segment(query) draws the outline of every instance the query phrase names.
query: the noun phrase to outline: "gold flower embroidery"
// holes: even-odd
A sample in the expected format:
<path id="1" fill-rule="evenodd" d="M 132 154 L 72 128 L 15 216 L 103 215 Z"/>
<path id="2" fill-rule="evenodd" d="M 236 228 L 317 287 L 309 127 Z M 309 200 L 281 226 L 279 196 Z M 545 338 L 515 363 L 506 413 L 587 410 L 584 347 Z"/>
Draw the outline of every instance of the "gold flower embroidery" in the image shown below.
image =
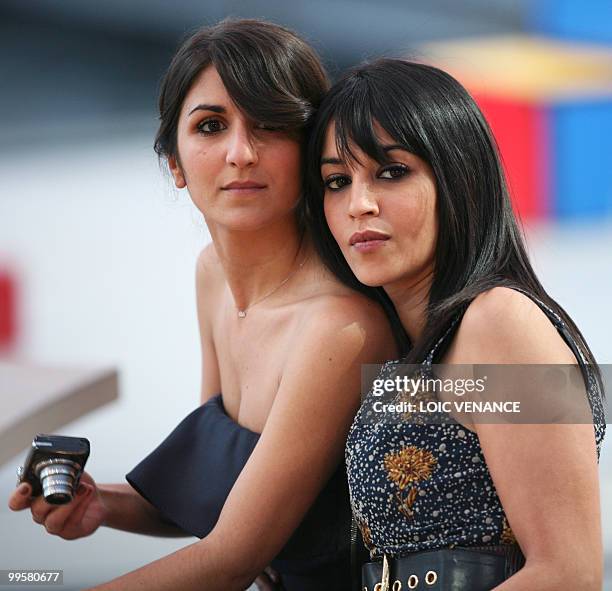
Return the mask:
<path id="1" fill-rule="evenodd" d="M 412 508 L 419 492 L 415 484 L 430 478 L 433 470 L 437 465 L 437 459 L 428 450 L 419 448 L 415 446 L 404 446 L 397 452 L 387 453 L 384 458 L 384 466 L 387 472 L 387 477 L 399 487 L 395 495 L 398 503 L 398 509 L 405 517 L 409 518 L 413 516 Z"/>
<path id="2" fill-rule="evenodd" d="M 388 474 L 388 478 L 397 484 L 400 490 L 404 490 L 410 483 L 422 481 L 430 478 L 433 469 L 437 464 L 437 459 L 428 450 L 419 448 L 415 446 L 404 446 L 397 452 L 391 453 L 387 453 L 384 458 L 384 465 Z"/>
<path id="3" fill-rule="evenodd" d="M 500 539 L 501 544 L 516 544 L 518 543 L 514 534 L 510 526 L 506 517 L 504 517 L 502 526 L 503 528 Z"/>

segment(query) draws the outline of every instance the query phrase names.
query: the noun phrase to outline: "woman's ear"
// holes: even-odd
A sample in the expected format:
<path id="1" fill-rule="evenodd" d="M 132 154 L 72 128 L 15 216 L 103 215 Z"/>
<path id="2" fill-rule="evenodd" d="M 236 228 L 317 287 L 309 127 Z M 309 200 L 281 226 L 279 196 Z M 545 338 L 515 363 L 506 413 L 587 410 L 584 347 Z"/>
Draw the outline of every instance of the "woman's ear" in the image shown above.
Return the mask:
<path id="1" fill-rule="evenodd" d="M 176 156 L 168 156 L 168 164 L 175 183 L 175 186 L 179 189 L 186 188 L 186 183 L 185 178 L 181 167 Z"/>

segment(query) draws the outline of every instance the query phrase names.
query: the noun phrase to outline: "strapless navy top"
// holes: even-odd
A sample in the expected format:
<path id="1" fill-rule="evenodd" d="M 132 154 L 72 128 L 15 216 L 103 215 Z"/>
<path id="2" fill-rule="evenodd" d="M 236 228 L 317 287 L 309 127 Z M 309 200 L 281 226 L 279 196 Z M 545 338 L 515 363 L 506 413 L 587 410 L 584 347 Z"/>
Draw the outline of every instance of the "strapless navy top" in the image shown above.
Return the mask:
<path id="1" fill-rule="evenodd" d="M 220 393 L 189 414 L 155 450 L 126 475 L 126 479 L 135 490 L 158 509 L 163 519 L 173 523 L 187 533 L 202 538 L 209 534 L 215 525 L 228 495 L 258 441 L 260 435 L 238 424 L 226 414 Z M 350 590 L 350 528 L 351 518 L 345 467 L 342 463 L 317 498 L 292 536 L 271 565 L 281 576 L 283 588 L 289 591 Z"/>

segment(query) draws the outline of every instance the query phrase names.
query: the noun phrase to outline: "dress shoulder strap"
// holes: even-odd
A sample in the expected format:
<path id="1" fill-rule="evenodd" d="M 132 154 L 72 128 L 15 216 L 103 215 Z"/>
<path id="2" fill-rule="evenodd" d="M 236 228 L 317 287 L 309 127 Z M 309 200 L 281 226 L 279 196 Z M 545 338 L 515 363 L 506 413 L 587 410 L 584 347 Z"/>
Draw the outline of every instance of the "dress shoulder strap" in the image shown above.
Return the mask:
<path id="1" fill-rule="evenodd" d="M 597 377 L 596 369 L 590 366 L 583 351 L 570 331 L 566 323 L 553 309 L 527 290 L 513 286 L 510 288 L 525 295 L 538 305 L 547 316 L 571 350 L 579 365 L 584 381 L 590 406 L 593 414 L 598 458 L 606 429 L 606 413 L 603 394 L 600 381 Z M 443 334 L 433 346 L 424 360 L 423 364 L 430 367 L 436 358 L 440 356 L 449 345 L 468 306 L 466 306 L 456 314 Z"/>
<path id="2" fill-rule="evenodd" d="M 548 317 L 554 325 L 572 351 L 578 362 L 583 367 L 587 365 L 586 357 L 574 338 L 569 331 L 567 325 L 559 315 L 547 305 L 538 298 L 526 290 L 518 287 L 512 287 L 512 289 L 521 293 L 528 297 L 537 304 L 540 308 Z"/>
<path id="3" fill-rule="evenodd" d="M 584 367 L 587 363 L 586 357 L 574 338 L 569 331 L 566 324 L 560 316 L 551 308 L 530 292 L 522 288 L 513 286 L 512 289 L 523 294 L 532 300 L 547 316 L 559 332 L 572 351 L 581 367 Z M 430 350 L 424 361 L 425 364 L 431 365 L 436 357 L 443 351 L 456 331 L 467 308 L 467 305 L 454 317 L 446 330 Z"/>
<path id="4" fill-rule="evenodd" d="M 449 343 L 459 326 L 461 320 L 465 312 L 465 308 L 459 312 L 455 316 L 448 327 L 432 347 L 423 362 L 423 365 L 430 366 L 434 363 L 434 359 L 440 354 Z"/>

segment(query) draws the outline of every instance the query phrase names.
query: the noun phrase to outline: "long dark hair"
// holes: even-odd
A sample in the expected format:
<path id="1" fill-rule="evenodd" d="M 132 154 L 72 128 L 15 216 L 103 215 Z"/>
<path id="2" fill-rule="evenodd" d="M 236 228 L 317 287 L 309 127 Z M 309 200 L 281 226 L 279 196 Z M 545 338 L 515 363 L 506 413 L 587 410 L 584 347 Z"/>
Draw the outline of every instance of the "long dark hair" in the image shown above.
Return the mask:
<path id="1" fill-rule="evenodd" d="M 600 374 L 591 351 L 579 330 L 564 309 L 547 294 L 533 270 L 512 207 L 497 148 L 488 124 L 469 93 L 450 75 L 434 67 L 404 60 L 385 58 L 353 68 L 334 85 L 322 103 L 313 128 L 308 150 L 307 177 L 308 188 L 303 206 L 320 257 L 336 276 L 352 287 L 356 280 L 333 237 L 325 220 L 320 164 L 326 131 L 332 120 L 335 126 L 337 148 L 344 161 L 355 161 L 352 144 L 381 164 L 390 162 L 373 128 L 376 122 L 398 143 L 427 162 L 433 170 L 436 179 L 438 232 L 434 258 L 434 271 L 424 332 L 417 342 L 407 344 L 406 363 L 421 362 L 448 326 L 450 321 L 480 293 L 497 286 L 518 288 L 536 297 L 560 317 L 584 356 L 585 361 L 593 366 L 601 386 Z"/>

